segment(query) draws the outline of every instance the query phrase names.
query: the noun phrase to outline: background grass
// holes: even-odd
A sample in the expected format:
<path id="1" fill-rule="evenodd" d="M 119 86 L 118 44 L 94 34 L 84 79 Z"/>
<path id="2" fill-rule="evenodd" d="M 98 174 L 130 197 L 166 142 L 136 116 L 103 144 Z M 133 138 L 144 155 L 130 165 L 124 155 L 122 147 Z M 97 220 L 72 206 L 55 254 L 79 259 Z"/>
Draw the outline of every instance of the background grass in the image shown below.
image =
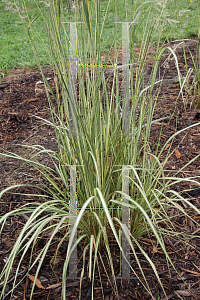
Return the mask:
<path id="1" fill-rule="evenodd" d="M 18 10 L 16 7 L 13 0 L 0 0 L 0 77 L 4 76 L 8 70 L 17 68 L 32 67 L 36 67 L 37 63 L 27 36 L 25 27 L 29 25 L 23 5 L 23 0 L 19 0 L 17 3 Z M 164 21 L 164 28 L 162 36 L 162 40 L 168 40 L 167 41 L 192 37 L 198 35 L 199 16 L 198 15 L 198 0 L 193 0 L 190 4 L 190 0 L 168 0 L 167 7 L 165 14 L 165 20 L 160 20 L 160 22 Z M 144 0 L 135 1 L 133 0 L 107 0 L 101 2 L 101 21 L 107 10 L 107 15 L 104 30 L 104 34 L 101 40 L 101 51 L 106 51 L 110 45 L 110 41 L 115 33 L 115 28 L 114 21 L 124 21 L 127 15 L 132 20 L 133 16 L 132 12 L 141 4 L 145 2 Z M 145 25 L 145 11 L 151 3 L 147 3 L 141 7 L 141 13 L 138 24 L 136 27 L 134 44 L 141 44 L 141 27 Z M 44 5 L 42 1 L 26 0 L 30 20 L 34 20 L 38 13 L 38 5 Z M 45 31 L 44 21 L 40 15 L 34 23 L 34 28 L 45 42 L 47 35 Z M 39 45 L 38 52 L 42 66 L 49 66 L 48 58 L 44 50 L 44 45 L 40 41 L 39 37 L 36 37 L 36 43 Z M 67 9 L 68 0 L 63 0 L 64 12 L 63 21 L 73 20 L 73 12 L 69 12 Z M 154 10 L 161 10 L 164 1 L 151 0 L 156 3 L 152 10 L 152 18 L 154 14 Z M 120 46 L 121 38 L 121 25 L 118 23 L 117 28 L 116 42 Z M 117 5 L 117 12 L 113 14 L 114 5 Z M 20 18 L 19 13 L 22 15 L 23 20 Z M 156 42 L 156 33 L 154 39 Z"/>

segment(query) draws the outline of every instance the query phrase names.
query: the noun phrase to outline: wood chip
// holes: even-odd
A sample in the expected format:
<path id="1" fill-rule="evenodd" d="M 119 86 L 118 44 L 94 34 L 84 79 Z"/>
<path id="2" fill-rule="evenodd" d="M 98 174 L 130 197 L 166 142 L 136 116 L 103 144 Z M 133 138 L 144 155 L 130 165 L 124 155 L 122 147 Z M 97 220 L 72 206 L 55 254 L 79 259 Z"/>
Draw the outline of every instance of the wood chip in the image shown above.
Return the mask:
<path id="1" fill-rule="evenodd" d="M 61 286 L 62 283 L 60 282 L 61 283 L 54 284 L 47 287 L 46 286 L 46 290 L 53 289 L 57 288 L 57 287 Z"/>
<path id="2" fill-rule="evenodd" d="M 25 101 L 29 102 L 33 102 L 38 100 L 40 98 L 36 97 L 38 98 L 32 98 Z"/>
<path id="3" fill-rule="evenodd" d="M 40 280 L 37 278 L 35 283 L 37 287 L 41 289 L 45 289 L 42 285 Z M 28 277 L 33 283 L 35 279 L 35 276 L 28 274 Z"/>
<path id="4" fill-rule="evenodd" d="M 153 254 L 158 253 L 158 249 L 154 246 L 152 247 L 150 247 L 149 251 L 151 251 L 149 252 Z"/>
<path id="5" fill-rule="evenodd" d="M 187 297 L 192 295 L 191 294 L 191 293 L 186 290 L 177 290 L 175 291 L 178 295 L 183 296 Z"/>
<path id="6" fill-rule="evenodd" d="M 196 276 L 200 276 L 200 273 L 190 270 L 189 270 L 182 268 L 181 267 L 182 270 L 187 271 L 187 272 L 195 275 Z"/>
<path id="7" fill-rule="evenodd" d="M 41 81 L 36 82 L 36 85 L 41 84 L 45 83 L 44 82 L 40 80 Z"/>
<path id="8" fill-rule="evenodd" d="M 175 154 L 177 159 L 180 159 L 182 156 L 180 152 L 176 149 L 175 150 Z"/>
<path id="9" fill-rule="evenodd" d="M 171 294 L 167 296 L 167 299 L 166 297 L 161 300 L 169 300 L 174 297 L 174 294 Z"/>
<path id="10" fill-rule="evenodd" d="M 165 123 L 159 122 L 155 122 L 151 125 L 168 125 Z"/>
<path id="11" fill-rule="evenodd" d="M 200 133 L 195 133 L 197 134 L 192 134 L 195 136 L 200 136 Z"/>
<path id="12" fill-rule="evenodd" d="M 170 147 L 171 143 L 170 143 L 165 147 L 164 151 L 165 151 Z"/>

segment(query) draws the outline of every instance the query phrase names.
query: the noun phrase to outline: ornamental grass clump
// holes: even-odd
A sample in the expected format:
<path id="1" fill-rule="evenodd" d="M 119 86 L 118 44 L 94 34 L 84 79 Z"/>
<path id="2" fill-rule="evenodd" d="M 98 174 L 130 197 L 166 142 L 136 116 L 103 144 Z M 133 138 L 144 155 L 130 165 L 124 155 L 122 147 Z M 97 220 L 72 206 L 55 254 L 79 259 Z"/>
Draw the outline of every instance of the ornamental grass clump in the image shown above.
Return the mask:
<path id="1" fill-rule="evenodd" d="M 165 295 L 165 291 L 154 264 L 140 242 L 140 237 L 151 232 L 166 257 L 166 261 L 174 266 L 165 248 L 164 236 L 172 236 L 176 239 L 186 240 L 184 233 L 177 231 L 168 213 L 169 209 L 174 208 L 176 212 L 191 218 L 179 203 L 183 202 L 198 214 L 200 211 L 171 187 L 181 182 L 190 182 L 199 184 L 196 178 L 179 178 L 179 171 L 172 177 L 165 170 L 165 165 L 172 154 L 169 150 L 163 161 L 161 155 L 168 144 L 173 141 L 178 132 L 173 135 L 160 150 L 152 150 L 149 141 L 154 110 L 159 94 L 162 79 L 157 80 L 157 76 L 160 60 L 166 49 L 162 47 L 155 47 L 154 53 L 149 53 L 152 37 L 156 34 L 154 30 L 161 22 L 162 16 L 151 15 L 152 2 L 147 1 L 140 8 L 138 2 L 132 13 L 125 7 L 127 20 L 132 20 L 126 29 L 131 33 L 122 38 L 124 42 L 130 42 L 130 62 L 128 56 L 128 77 L 126 64 L 119 65 L 117 43 L 114 36 L 107 54 L 102 61 L 101 44 L 104 33 L 103 29 L 110 7 L 110 0 L 102 17 L 100 1 L 77 1 L 74 12 L 70 13 L 69 19 L 78 23 L 70 23 L 70 32 L 62 15 L 63 7 L 61 1 L 46 1 L 38 16 L 43 15 L 49 42 L 48 48 L 44 43 L 44 51 L 47 51 L 54 74 L 56 92 L 54 93 L 42 71 L 37 54 L 37 46 L 34 42 L 34 21 L 30 21 L 27 29 L 46 87 L 49 104 L 49 112 L 50 120 L 40 120 L 54 127 L 56 136 L 57 150 L 46 149 L 41 145 L 25 146 L 35 150 L 36 154 L 28 159 L 13 153 L 1 152 L 2 156 L 18 159 L 35 167 L 41 174 L 45 180 L 42 188 L 45 192 L 44 202 L 28 204 L 1 216 L 1 232 L 8 217 L 24 214 L 29 216 L 12 249 L 0 275 L 2 285 L 1 300 L 7 294 L 11 298 L 20 281 L 17 279 L 26 255 L 31 248 L 29 271 L 37 264 L 30 300 L 32 299 L 35 284 L 43 262 L 54 239 L 59 232 L 62 236 L 57 244 L 57 252 L 64 241 L 67 242 L 68 248 L 62 272 L 62 299 L 66 299 L 66 283 L 71 257 L 78 244 L 84 242 L 83 261 L 80 283 L 85 275 L 85 256 L 89 253 L 88 275 L 94 287 L 94 277 L 97 264 L 102 251 L 106 250 L 111 268 L 111 273 L 114 280 L 118 274 L 115 274 L 109 240 L 110 232 L 114 238 L 125 260 L 130 266 L 130 270 L 143 285 L 154 299 L 137 253 L 136 246 L 150 264 Z M 139 268 L 140 276 L 133 265 L 128 259 L 121 243 L 121 236 L 128 242 L 136 264 Z M 143 28 L 142 41 L 138 55 L 133 52 L 134 36 L 137 32 L 137 25 Z M 4 292 L 10 276 L 15 259 L 18 255 L 19 260 L 12 290 Z M 48 241 L 35 259 L 34 248 L 38 239 L 48 235 Z M 53 166 L 46 165 L 37 159 L 43 153 L 48 154 Z M 152 66 L 150 75 L 146 76 L 146 65 L 150 61 Z M 128 212 L 131 218 L 123 222 L 123 211 Z M 122 30 L 122 24 L 114 23 L 113 30 Z M 127 48 L 122 55 L 122 62 L 127 60 Z M 0 193 L 0 197 L 13 188 L 9 187 Z M 124 103 L 129 103 L 128 114 L 125 114 L 126 107 Z M 77 203 L 73 206 L 72 199 L 76 195 Z M 114 59 L 109 58 L 114 48 Z M 136 75 L 133 81 L 133 74 L 135 69 Z M 117 13 L 117 3 L 114 7 Z"/>

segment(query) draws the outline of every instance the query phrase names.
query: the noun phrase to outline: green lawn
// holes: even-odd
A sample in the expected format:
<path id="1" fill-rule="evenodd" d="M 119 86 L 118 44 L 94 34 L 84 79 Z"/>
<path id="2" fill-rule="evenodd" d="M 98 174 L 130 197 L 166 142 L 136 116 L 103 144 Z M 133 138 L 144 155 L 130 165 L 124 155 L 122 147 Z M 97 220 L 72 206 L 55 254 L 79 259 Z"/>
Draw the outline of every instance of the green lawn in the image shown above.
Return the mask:
<path id="1" fill-rule="evenodd" d="M 37 65 L 24 25 L 28 27 L 28 20 L 22 5 L 23 1 L 19 0 L 18 4 L 19 10 L 18 12 L 15 6 L 13 0 L 1 0 L 0 5 L 0 76 L 3 77 L 7 70 L 16 68 L 31 67 L 37 66 Z M 199 23 L 198 10 L 198 0 L 193 0 L 191 4 L 189 0 L 168 0 L 167 7 L 165 15 L 166 17 L 163 24 L 164 28 L 161 39 L 173 40 L 186 38 L 198 35 L 198 27 Z M 107 14 L 104 25 L 104 29 L 101 41 L 101 50 L 106 51 L 110 45 L 110 41 L 112 40 L 115 33 L 114 25 L 115 17 L 117 21 L 122 21 L 126 20 L 126 15 L 128 20 L 132 20 L 132 12 L 145 0 L 140 0 L 136 1 L 132 0 L 126 0 L 129 4 L 125 5 L 124 0 L 114 0 L 117 4 L 117 10 L 115 14 L 113 14 L 113 0 L 109 1 L 101 1 L 101 17 L 102 22 L 107 10 Z M 154 1 L 158 5 L 154 5 L 152 11 L 152 20 L 154 20 L 154 14 L 157 14 L 162 7 L 163 0 L 158 1 L 153 0 L 152 3 L 147 3 L 142 7 L 138 25 L 136 26 L 135 35 L 135 43 L 140 43 L 140 39 L 142 28 L 145 24 L 145 11 Z M 33 20 L 37 16 L 38 12 L 37 4 L 41 6 L 44 5 L 42 1 L 26 0 L 30 20 Z M 35 22 L 34 28 L 39 34 L 46 43 L 47 41 L 47 33 L 46 33 L 43 19 L 40 15 Z M 38 51 L 42 64 L 45 66 L 49 64 L 48 59 L 43 45 L 38 37 L 36 37 L 36 42 L 38 46 Z M 121 25 L 117 24 L 116 42 L 120 45 L 121 39 Z M 64 10 L 63 22 L 70 19 L 73 20 L 73 12 L 70 17 L 67 10 Z M 65 9 L 67 4 L 67 2 L 66 0 L 62 2 Z M 155 29 L 154 39 L 156 40 L 158 35 Z M 19 12 L 21 13 L 24 21 L 20 20 Z M 160 20 L 160 25 L 162 25 L 163 20 Z M 170 34 L 168 33 L 171 28 Z"/>

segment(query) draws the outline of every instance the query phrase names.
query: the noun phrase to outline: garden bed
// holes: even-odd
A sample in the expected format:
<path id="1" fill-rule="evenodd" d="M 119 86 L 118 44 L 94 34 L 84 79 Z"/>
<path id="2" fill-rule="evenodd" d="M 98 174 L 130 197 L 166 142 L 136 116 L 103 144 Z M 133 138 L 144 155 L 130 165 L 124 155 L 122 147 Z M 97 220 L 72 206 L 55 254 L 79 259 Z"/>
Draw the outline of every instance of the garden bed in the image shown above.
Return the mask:
<path id="1" fill-rule="evenodd" d="M 26 151 L 18 144 L 31 145 L 42 145 L 46 148 L 55 150 L 56 146 L 54 130 L 51 126 L 43 124 L 31 115 L 35 115 L 48 120 L 48 103 L 42 77 L 38 70 L 23 69 L 13 71 L 2 80 L 0 84 L 0 146 L 5 150 L 17 153 L 21 155 Z M 170 266 L 171 275 L 168 270 L 165 257 L 151 236 L 144 236 L 141 241 L 155 264 L 158 270 L 169 299 L 200 299 L 200 266 L 199 239 L 195 238 L 190 240 L 193 248 L 189 247 L 170 238 L 166 238 L 166 247 L 172 261 L 181 276 L 190 287 L 194 294 L 188 291 L 187 287 Z M 153 147 L 159 137 L 161 128 L 163 129 L 159 148 L 163 146 L 169 137 L 177 131 L 196 123 L 200 122 L 200 110 L 190 107 L 193 98 L 184 89 L 184 98 L 188 100 L 188 104 L 185 108 L 181 96 L 176 100 L 180 90 L 180 86 L 177 80 L 177 70 L 172 57 L 166 62 L 167 52 L 161 61 L 160 76 L 164 76 L 164 82 L 161 88 L 154 115 L 154 120 L 169 116 L 167 120 L 155 122 L 152 126 L 150 142 Z M 63 243 L 59 251 L 54 268 L 51 260 L 57 249 L 51 248 L 40 272 L 39 277 L 42 286 L 35 288 L 33 299 L 60 299 L 62 275 L 62 268 L 66 253 L 67 244 Z M 200 153 L 200 126 L 196 126 L 177 135 L 172 144 L 172 149 L 179 145 L 168 162 L 167 169 L 175 172 Z M 39 173 L 18 161 L 0 157 L 1 190 L 13 184 L 25 184 L 42 185 L 42 179 Z M 0 269 L 4 264 L 5 260 L 19 233 L 22 225 L 26 222 L 27 215 L 10 219 L 5 227 L 2 236 L 0 252 Z M 132 274 L 130 280 L 116 280 L 120 299 L 150 299 L 150 297 Z M 112 281 L 109 281 L 99 259 L 100 278 L 97 270 L 94 291 L 96 299 L 102 299 L 111 300 L 115 298 Z M 7 212 L 22 204 L 36 200 L 33 196 L 21 196 L 7 193 L 2 197 L 1 213 Z M 141 263 L 154 296 L 158 299 L 165 299 L 150 265 L 141 256 Z M 14 294 L 13 299 L 30 299 L 31 276 L 22 282 Z M 195 224 L 181 215 L 176 217 L 175 224 L 184 231 L 191 234 L 199 232 Z M 79 280 L 67 281 L 67 299 L 78 299 L 79 289 Z M 200 176 L 200 159 L 197 159 L 185 169 L 179 176 Z M 81 299 L 91 299 L 91 284 L 88 278 L 84 278 L 82 285 Z M 182 46 L 178 46 L 176 52 L 182 77 L 186 75 L 184 55 Z M 200 207 L 200 189 L 184 196 L 190 198 L 195 206 Z M 114 242 L 111 248 L 116 264 L 116 273 L 119 273 L 120 253 Z M 53 71 L 49 68 L 45 68 L 44 73 L 53 91 L 55 86 Z M 196 48 L 196 42 L 192 40 L 185 42 L 195 58 Z M 23 262 L 24 268 L 21 272 L 21 276 L 26 272 L 29 262 L 29 258 L 27 254 Z M 48 238 L 44 236 L 38 241 L 37 250 L 39 250 Z M 190 54 L 186 48 L 188 68 L 193 66 Z M 36 190 L 30 187 L 18 191 L 35 194 Z M 51 164 L 47 156 L 41 156 L 41 160 L 46 160 L 46 164 Z M 13 280 L 12 276 L 6 288 L 11 289 Z M 184 187 L 177 184 L 176 189 L 180 192 Z M 77 250 L 81 259 L 82 244 Z M 81 271 L 82 259 L 77 266 Z M 131 259 L 131 265 L 139 268 Z M 32 269 L 30 273 L 34 276 L 36 270 Z M 167 46 L 175 47 L 174 42 Z M 189 189 L 196 186 L 183 186 Z M 104 262 L 106 265 L 107 261 L 103 253 Z M 198 221 L 199 216 L 192 216 Z M 164 159 L 165 151 L 160 159 Z M 30 152 L 23 154 L 30 156 Z M 149 65 L 146 72 L 148 77 L 148 71 Z M 176 212 L 170 211 L 172 215 Z"/>

